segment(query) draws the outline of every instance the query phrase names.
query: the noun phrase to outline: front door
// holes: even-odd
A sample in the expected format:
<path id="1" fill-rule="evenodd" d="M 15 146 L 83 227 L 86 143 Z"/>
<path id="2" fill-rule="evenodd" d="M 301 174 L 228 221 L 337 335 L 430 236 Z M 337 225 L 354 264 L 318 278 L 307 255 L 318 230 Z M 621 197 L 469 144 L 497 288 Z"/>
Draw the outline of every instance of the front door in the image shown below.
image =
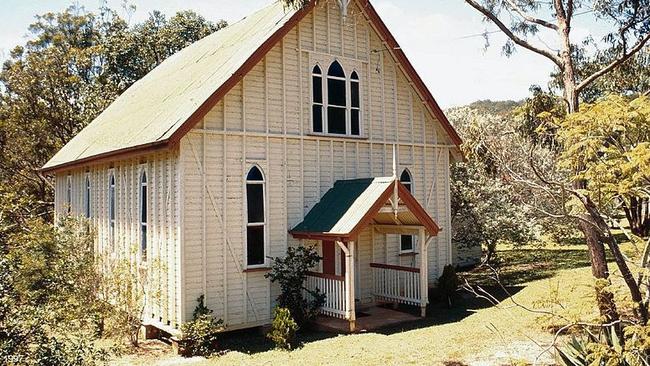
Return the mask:
<path id="1" fill-rule="evenodd" d="M 345 276 L 345 262 L 346 261 L 345 254 L 341 248 L 333 241 L 322 241 L 322 249 L 323 273 L 325 274 Z M 337 274 L 337 267 L 336 262 L 338 257 L 339 261 L 339 271 Z"/>
<path id="2" fill-rule="evenodd" d="M 323 270 L 323 274 L 336 275 L 336 251 L 337 247 L 338 247 L 334 241 L 323 241 L 322 244 Z"/>

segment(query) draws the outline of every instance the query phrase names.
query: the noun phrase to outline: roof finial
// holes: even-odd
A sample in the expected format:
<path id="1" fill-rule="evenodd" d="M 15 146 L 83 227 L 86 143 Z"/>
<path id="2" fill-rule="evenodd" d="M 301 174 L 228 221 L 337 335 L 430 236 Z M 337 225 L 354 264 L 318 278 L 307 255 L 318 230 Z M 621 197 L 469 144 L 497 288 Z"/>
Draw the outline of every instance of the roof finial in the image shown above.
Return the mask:
<path id="1" fill-rule="evenodd" d="M 338 2 L 340 6 L 343 19 L 345 20 L 347 16 L 347 11 L 350 0 L 338 0 Z"/>

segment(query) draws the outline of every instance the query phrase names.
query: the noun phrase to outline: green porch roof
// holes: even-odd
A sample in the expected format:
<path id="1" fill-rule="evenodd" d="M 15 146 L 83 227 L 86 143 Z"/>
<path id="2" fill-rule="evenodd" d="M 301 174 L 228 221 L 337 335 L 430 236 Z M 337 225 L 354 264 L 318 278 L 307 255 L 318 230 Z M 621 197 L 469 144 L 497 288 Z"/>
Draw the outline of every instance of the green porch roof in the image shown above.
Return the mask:
<path id="1" fill-rule="evenodd" d="M 306 216 L 303 221 L 291 230 L 292 233 L 323 233 L 344 235 L 350 233 L 378 200 L 392 185 L 395 179 L 388 177 L 373 178 L 336 181 L 334 185 L 311 210 Z"/>

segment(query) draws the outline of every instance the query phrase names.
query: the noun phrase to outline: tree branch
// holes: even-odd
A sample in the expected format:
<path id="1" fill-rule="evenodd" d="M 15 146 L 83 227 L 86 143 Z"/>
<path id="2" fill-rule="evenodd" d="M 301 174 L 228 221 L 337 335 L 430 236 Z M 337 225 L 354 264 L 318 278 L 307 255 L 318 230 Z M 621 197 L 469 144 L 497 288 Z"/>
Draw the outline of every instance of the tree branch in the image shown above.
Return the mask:
<path id="1" fill-rule="evenodd" d="M 539 54 L 549 59 L 559 67 L 564 70 L 564 67 L 560 58 L 555 55 L 551 52 L 534 46 L 525 40 L 516 35 L 494 14 L 489 10 L 475 1 L 476 0 L 465 0 L 468 4 L 480 12 L 489 19 L 507 36 L 516 44 L 538 54 Z"/>
<path id="2" fill-rule="evenodd" d="M 517 13 L 524 19 L 529 22 L 543 26 L 554 30 L 558 29 L 557 25 L 551 23 L 547 21 L 542 19 L 536 18 L 525 13 L 523 9 L 512 0 L 506 0 L 513 10 Z"/>
<path id="3" fill-rule="evenodd" d="M 612 71 L 618 66 L 626 61 L 635 54 L 644 48 L 644 47 L 650 40 L 650 33 L 648 33 L 638 42 L 636 46 L 632 48 L 629 52 L 624 52 L 622 56 L 588 77 L 581 82 L 576 88 L 578 92 L 579 92 L 587 86 L 596 80 L 600 77 Z"/>

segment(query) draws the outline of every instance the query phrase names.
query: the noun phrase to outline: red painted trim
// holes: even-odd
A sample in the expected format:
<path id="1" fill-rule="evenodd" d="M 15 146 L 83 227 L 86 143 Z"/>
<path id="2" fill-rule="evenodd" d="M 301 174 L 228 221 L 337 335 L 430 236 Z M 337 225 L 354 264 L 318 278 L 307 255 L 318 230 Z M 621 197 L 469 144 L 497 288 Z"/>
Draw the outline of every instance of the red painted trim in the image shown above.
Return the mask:
<path id="1" fill-rule="evenodd" d="M 340 276 L 328 274 L 313 272 L 307 272 L 307 275 L 310 276 L 320 278 L 335 280 L 340 281 L 344 281 L 345 279 L 345 277 L 344 276 Z"/>
<path id="2" fill-rule="evenodd" d="M 414 68 L 394 37 L 376 11 L 369 0 L 358 0 L 359 5 L 366 13 L 370 21 L 375 27 L 379 34 L 386 42 L 389 49 L 395 56 L 405 69 L 406 73 L 423 96 L 425 101 L 451 138 L 454 144 L 458 146 L 462 145 L 462 140 L 437 103 L 431 93 Z"/>
<path id="3" fill-rule="evenodd" d="M 432 235 L 437 235 L 441 230 L 437 224 L 429 215 L 407 188 L 403 184 L 399 183 L 398 188 L 398 195 L 409 209 L 420 221 L 425 227 L 428 232 Z"/>
<path id="4" fill-rule="evenodd" d="M 256 268 L 251 268 L 243 270 L 243 273 L 248 273 L 263 272 L 267 272 L 271 270 L 271 268 L 269 267 L 260 267 Z"/>
<path id="5" fill-rule="evenodd" d="M 370 263 L 370 267 L 373 268 L 389 269 L 408 272 L 416 273 L 420 273 L 420 269 L 419 268 L 411 267 L 407 267 L 394 265 L 375 263 Z"/>
<path id="6" fill-rule="evenodd" d="M 92 164 L 96 164 L 108 161 L 115 161 L 118 156 L 121 158 L 147 154 L 153 152 L 166 149 L 170 147 L 165 140 L 146 144 L 122 149 L 112 151 L 76 160 L 71 162 L 53 166 L 48 168 L 42 168 L 41 171 L 44 174 L 49 174 L 58 172 L 64 170 L 72 169 L 82 165 L 86 166 Z"/>
<path id="7" fill-rule="evenodd" d="M 349 235 L 345 234 L 336 234 L 317 232 L 300 232 L 288 231 L 294 238 L 299 239 L 313 240 L 336 241 L 346 242 L 350 241 Z"/>

